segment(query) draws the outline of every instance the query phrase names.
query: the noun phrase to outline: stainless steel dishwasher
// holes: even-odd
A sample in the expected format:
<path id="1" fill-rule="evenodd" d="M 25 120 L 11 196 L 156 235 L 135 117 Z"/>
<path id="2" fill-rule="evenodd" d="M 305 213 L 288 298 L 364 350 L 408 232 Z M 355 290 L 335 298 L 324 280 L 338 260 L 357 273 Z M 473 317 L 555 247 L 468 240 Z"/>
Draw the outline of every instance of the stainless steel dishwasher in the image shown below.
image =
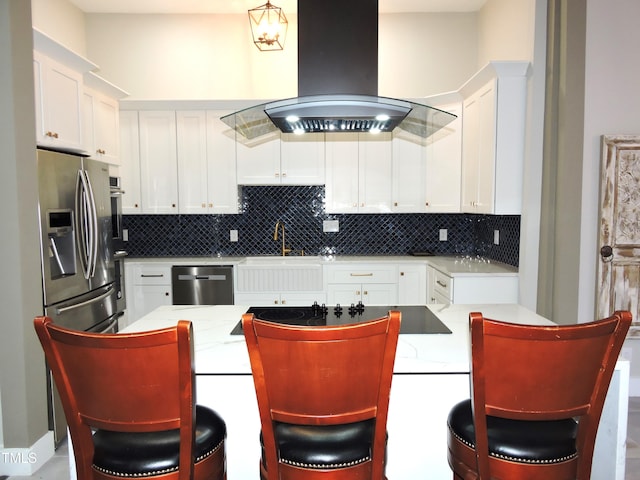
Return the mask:
<path id="1" fill-rule="evenodd" d="M 234 301 L 233 278 L 233 266 L 227 265 L 209 265 L 205 266 L 172 266 L 172 292 L 174 305 L 233 305 Z"/>

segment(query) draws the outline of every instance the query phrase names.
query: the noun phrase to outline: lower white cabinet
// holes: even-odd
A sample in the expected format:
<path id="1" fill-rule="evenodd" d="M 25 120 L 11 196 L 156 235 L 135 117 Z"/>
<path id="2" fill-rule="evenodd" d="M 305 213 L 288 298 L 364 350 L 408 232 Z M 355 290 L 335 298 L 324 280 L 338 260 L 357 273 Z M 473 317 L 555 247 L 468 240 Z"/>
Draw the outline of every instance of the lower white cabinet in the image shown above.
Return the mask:
<path id="1" fill-rule="evenodd" d="M 171 268 L 173 264 L 168 262 L 140 263 L 129 263 L 125 261 L 125 278 L 127 305 L 127 317 L 129 323 L 137 320 L 160 306 L 172 304 Z"/>
<path id="2" fill-rule="evenodd" d="M 428 271 L 427 304 L 489 304 L 518 303 L 518 275 L 479 274 L 465 275 L 449 275 L 429 265 Z"/>
<path id="3" fill-rule="evenodd" d="M 329 265 L 326 270 L 327 280 L 327 304 L 332 305 L 338 304 L 343 305 L 355 304 L 361 301 L 366 305 L 396 305 L 398 301 L 398 295 L 397 266 L 392 264 L 360 264 L 356 263 L 351 265 Z"/>
<path id="4" fill-rule="evenodd" d="M 326 302 L 326 294 L 322 291 L 316 291 L 312 292 L 288 292 L 278 293 L 272 292 L 268 293 L 258 292 L 248 292 L 236 293 L 234 296 L 234 302 L 236 305 L 259 306 L 277 305 L 286 306 L 311 306 L 316 302 L 320 305 Z"/>
<path id="5" fill-rule="evenodd" d="M 427 267 L 423 264 L 407 264 L 398 264 L 398 305 L 423 305 L 427 303 Z"/>

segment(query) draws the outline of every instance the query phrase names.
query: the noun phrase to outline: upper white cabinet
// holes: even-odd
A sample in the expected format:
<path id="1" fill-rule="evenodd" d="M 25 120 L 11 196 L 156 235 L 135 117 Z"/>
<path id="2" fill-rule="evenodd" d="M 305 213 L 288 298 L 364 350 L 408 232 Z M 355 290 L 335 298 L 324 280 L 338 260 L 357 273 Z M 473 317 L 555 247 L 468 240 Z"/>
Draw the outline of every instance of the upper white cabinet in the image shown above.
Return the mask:
<path id="1" fill-rule="evenodd" d="M 37 144 L 41 146 L 80 152 L 84 152 L 82 119 L 83 115 L 83 73 L 38 51 L 34 51 L 34 70 Z"/>
<path id="2" fill-rule="evenodd" d="M 399 213 L 455 213 L 460 211 L 461 136 L 462 130 L 461 103 L 450 103 L 436 108 L 452 113 L 458 117 L 442 129 L 425 139 L 396 128 L 393 134 L 392 211 Z M 426 103 L 433 105 L 434 99 L 430 98 Z"/>
<path id="3" fill-rule="evenodd" d="M 123 214 L 142 214 L 140 172 L 139 122 L 137 111 L 119 111 L 119 118 L 120 140 L 120 168 L 121 186 L 125 193 L 122 197 L 122 210 Z"/>
<path id="4" fill-rule="evenodd" d="M 280 179 L 280 183 L 284 185 L 321 185 L 325 183 L 325 133 L 309 133 L 301 135 L 282 133 L 281 138 Z"/>
<path id="5" fill-rule="evenodd" d="M 125 97 L 127 93 L 91 72 L 84 74 L 83 115 L 83 138 L 85 149 L 92 158 L 116 165 L 120 165 L 119 148 L 119 99 Z"/>
<path id="6" fill-rule="evenodd" d="M 462 159 L 462 193 L 461 208 L 463 212 L 495 214 L 520 214 L 522 209 L 522 192 L 526 102 L 526 78 L 529 64 L 525 62 L 491 62 L 460 89 L 463 98 Z"/>
<path id="7" fill-rule="evenodd" d="M 392 144 L 390 133 L 373 134 L 361 133 L 326 133 L 326 212 L 331 213 L 382 213 L 391 211 Z"/>
<path id="8" fill-rule="evenodd" d="M 165 214 L 178 213 L 177 155 L 176 138 L 176 116 L 175 111 L 139 111 L 140 171 L 142 213 Z"/>
<path id="9" fill-rule="evenodd" d="M 254 185 L 319 185 L 324 184 L 325 160 L 325 150 L 324 133 L 312 133 L 301 135 L 275 133 L 253 140 L 247 140 L 238 135 L 237 150 L 237 184 Z"/>
<path id="10" fill-rule="evenodd" d="M 176 111 L 179 206 L 179 212 L 184 214 L 223 213 L 238 213 L 238 195 L 235 166 L 235 139 L 233 135 L 229 136 L 229 128 L 218 118 L 229 112 L 196 110 L 197 111 Z"/>

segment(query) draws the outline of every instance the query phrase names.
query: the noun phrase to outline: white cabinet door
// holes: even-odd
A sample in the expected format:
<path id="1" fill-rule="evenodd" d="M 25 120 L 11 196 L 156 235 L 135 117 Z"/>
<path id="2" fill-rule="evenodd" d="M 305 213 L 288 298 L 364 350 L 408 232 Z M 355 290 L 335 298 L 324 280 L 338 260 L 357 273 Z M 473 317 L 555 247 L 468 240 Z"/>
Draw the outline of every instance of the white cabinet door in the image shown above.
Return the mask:
<path id="1" fill-rule="evenodd" d="M 238 184 L 255 185 L 269 185 L 280 184 L 280 150 L 281 144 L 279 131 L 253 140 L 248 140 L 237 133 L 236 157 L 237 163 L 237 178 Z"/>
<path id="2" fill-rule="evenodd" d="M 391 212 L 392 145 L 390 133 L 371 134 L 367 133 L 359 133 L 359 213 L 382 213 Z"/>
<path id="3" fill-rule="evenodd" d="M 327 303 L 330 305 L 336 305 L 347 306 L 361 302 L 366 305 L 394 305 L 398 303 L 397 284 L 370 283 L 356 284 L 347 284 L 331 284 L 327 285 Z"/>
<path id="4" fill-rule="evenodd" d="M 91 158 L 105 162 L 116 166 L 120 166 L 119 141 L 120 137 L 119 126 L 119 110 L 118 101 L 92 89 L 85 88 L 83 98 L 83 138 L 85 146 L 85 150 L 89 153 Z"/>
<path id="5" fill-rule="evenodd" d="M 38 146 L 66 149 L 83 153 L 84 149 L 82 136 L 83 132 L 82 118 L 83 102 L 83 91 L 82 74 L 35 51 L 34 56 L 34 78 L 35 86 L 37 142 Z"/>
<path id="6" fill-rule="evenodd" d="M 208 212 L 216 214 L 238 214 L 238 186 L 236 178 L 236 143 L 234 133 L 228 126 L 221 121 L 220 117 L 232 112 L 230 111 L 207 111 L 207 164 Z"/>
<path id="7" fill-rule="evenodd" d="M 176 145 L 177 151 L 178 173 L 179 212 L 183 214 L 201 214 L 208 213 L 208 194 L 207 177 L 208 173 L 207 162 L 207 136 L 206 111 L 201 110 L 197 111 L 176 111 L 176 128 L 177 134 Z"/>
<path id="8" fill-rule="evenodd" d="M 359 173 L 358 158 L 358 135 L 354 133 L 340 133 L 334 134 L 326 133 L 326 176 L 325 199 L 325 210 L 329 213 L 358 213 L 358 177 Z"/>
<path id="9" fill-rule="evenodd" d="M 293 292 L 273 293 L 251 292 L 243 292 L 241 293 L 236 293 L 234 297 L 234 302 L 236 305 L 259 306 L 279 305 L 286 306 L 311 306 L 316 302 L 320 305 L 326 302 L 326 294 L 323 292 Z"/>
<path id="10" fill-rule="evenodd" d="M 120 172 L 122 188 L 125 192 L 122 198 L 122 208 L 123 214 L 138 214 L 142 213 L 141 195 L 140 170 L 139 126 L 137 111 L 120 111 L 119 115 L 120 123 Z"/>
<path id="11" fill-rule="evenodd" d="M 386 134 L 326 133 L 326 170 L 325 210 L 329 213 L 382 213 L 391 211 L 391 170 L 392 146 L 390 134 Z"/>
<path id="12" fill-rule="evenodd" d="M 437 107 L 458 116 L 456 119 L 427 139 L 426 154 L 427 158 L 426 181 L 426 198 L 427 212 L 440 213 L 460 213 L 461 187 L 462 143 L 462 105 L 458 103 Z"/>
<path id="13" fill-rule="evenodd" d="M 427 199 L 427 151 L 426 140 L 399 129 L 393 132 L 393 142 L 392 205 L 392 211 L 396 213 L 423 213 L 428 210 Z"/>
<path id="14" fill-rule="evenodd" d="M 495 96 L 496 81 L 492 80 L 463 103 L 463 150 L 462 173 L 462 211 L 472 213 L 492 213 L 494 208 L 493 199 L 493 194 L 495 186 L 495 126 L 496 120 L 495 111 L 496 94 Z"/>
<path id="15" fill-rule="evenodd" d="M 427 301 L 427 267 L 423 264 L 419 265 L 413 264 L 400 264 L 398 267 L 398 305 L 424 305 Z"/>
<path id="16" fill-rule="evenodd" d="M 290 185 L 321 185 L 325 183 L 325 135 L 322 133 L 309 133 L 301 135 L 282 133 L 281 140 L 280 183 Z"/>
<path id="17" fill-rule="evenodd" d="M 140 158 L 142 213 L 159 214 L 173 214 L 178 213 L 177 151 L 176 146 L 176 119 L 174 111 L 139 111 L 140 142 Z"/>

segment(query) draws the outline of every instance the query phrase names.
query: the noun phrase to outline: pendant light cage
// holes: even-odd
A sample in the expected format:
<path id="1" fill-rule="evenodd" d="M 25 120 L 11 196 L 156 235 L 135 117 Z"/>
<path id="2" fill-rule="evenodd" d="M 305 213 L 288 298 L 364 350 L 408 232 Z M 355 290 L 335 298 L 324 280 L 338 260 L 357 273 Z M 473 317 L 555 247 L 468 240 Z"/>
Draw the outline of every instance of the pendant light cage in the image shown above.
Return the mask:
<path id="1" fill-rule="evenodd" d="M 288 27 L 288 22 L 284 13 L 281 8 L 273 5 L 267 0 L 267 3 L 253 9 L 248 10 L 248 14 L 250 23 L 253 41 L 257 48 L 262 51 L 266 51 L 283 50 Z"/>

